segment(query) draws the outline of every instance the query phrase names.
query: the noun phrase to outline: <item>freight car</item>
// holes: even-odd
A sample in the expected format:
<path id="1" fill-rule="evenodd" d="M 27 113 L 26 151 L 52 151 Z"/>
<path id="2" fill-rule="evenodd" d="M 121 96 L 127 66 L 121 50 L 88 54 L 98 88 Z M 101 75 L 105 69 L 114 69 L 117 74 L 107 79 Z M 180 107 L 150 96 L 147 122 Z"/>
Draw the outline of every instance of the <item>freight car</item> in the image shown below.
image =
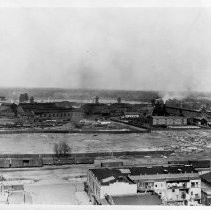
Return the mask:
<path id="1" fill-rule="evenodd" d="M 119 167 L 123 166 L 123 162 L 101 162 L 101 167 L 107 167 L 105 168 L 112 167 Z"/>
<path id="2" fill-rule="evenodd" d="M 9 168 L 10 166 L 10 160 L 6 158 L 1 158 L 0 161 L 0 168 Z"/>
<path id="3" fill-rule="evenodd" d="M 43 165 L 42 159 L 40 158 L 10 158 L 10 167 L 12 168 L 16 168 L 31 167 L 42 167 Z"/>
<path id="4" fill-rule="evenodd" d="M 210 160 L 188 160 L 186 161 L 169 161 L 168 164 L 179 165 L 177 164 L 182 165 L 190 165 L 194 167 L 195 168 L 210 168 Z"/>
<path id="5" fill-rule="evenodd" d="M 196 168 L 210 168 L 210 160 L 189 160 L 189 165 L 191 165 Z"/>
<path id="6" fill-rule="evenodd" d="M 94 164 L 94 158 L 87 158 L 89 157 L 85 158 L 81 158 L 77 157 L 76 159 L 75 157 L 74 164 Z"/>

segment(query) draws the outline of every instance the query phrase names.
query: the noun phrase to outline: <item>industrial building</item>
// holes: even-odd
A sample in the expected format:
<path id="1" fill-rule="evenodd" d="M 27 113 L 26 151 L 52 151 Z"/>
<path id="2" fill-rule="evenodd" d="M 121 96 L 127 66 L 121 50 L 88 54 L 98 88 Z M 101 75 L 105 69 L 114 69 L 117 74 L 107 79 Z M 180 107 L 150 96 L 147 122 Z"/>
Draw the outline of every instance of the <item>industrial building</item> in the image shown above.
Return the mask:
<path id="1" fill-rule="evenodd" d="M 83 111 L 82 113 L 81 109 L 71 108 L 61 107 L 56 105 L 56 103 L 20 103 L 18 106 L 17 110 L 17 114 L 19 117 L 34 118 L 38 120 L 47 120 L 51 119 L 58 120 L 63 120 L 80 121 L 82 118 L 83 120 Z"/>
<path id="2" fill-rule="evenodd" d="M 188 109 L 184 108 L 178 107 L 165 106 L 165 110 L 168 115 L 181 116 L 182 116 L 189 119 L 189 123 L 190 121 L 192 125 L 194 122 L 197 123 L 204 125 L 208 125 L 211 120 L 211 113 L 209 112 L 203 107 L 199 110 Z"/>
<path id="3" fill-rule="evenodd" d="M 152 116 L 150 122 L 151 120 L 150 124 L 153 126 L 163 126 L 161 125 L 170 126 L 170 125 L 173 126 L 173 125 L 176 126 L 187 125 L 187 118 L 183 117 L 175 116 Z"/>
<path id="4" fill-rule="evenodd" d="M 0 106 L 0 117 L 3 117 L 12 118 L 16 117 L 17 113 L 17 105 L 13 103 L 2 103 Z"/>
<path id="5" fill-rule="evenodd" d="M 88 194 L 90 198 L 95 200 L 99 205 L 102 199 L 105 199 L 105 196 L 134 196 L 140 193 L 152 193 L 158 195 L 161 200 L 165 204 L 175 203 L 183 205 L 198 205 L 201 201 L 201 180 L 197 171 L 191 166 L 178 166 L 166 166 L 140 167 L 118 168 L 107 168 L 89 169 L 87 175 Z"/>
<path id="6" fill-rule="evenodd" d="M 128 103 L 122 103 L 121 100 L 117 100 L 119 101 L 116 103 L 114 103 L 110 104 L 109 108 L 110 112 L 110 114 L 112 117 L 116 117 L 121 116 L 126 112 L 128 112 L 132 111 L 132 105 Z"/>

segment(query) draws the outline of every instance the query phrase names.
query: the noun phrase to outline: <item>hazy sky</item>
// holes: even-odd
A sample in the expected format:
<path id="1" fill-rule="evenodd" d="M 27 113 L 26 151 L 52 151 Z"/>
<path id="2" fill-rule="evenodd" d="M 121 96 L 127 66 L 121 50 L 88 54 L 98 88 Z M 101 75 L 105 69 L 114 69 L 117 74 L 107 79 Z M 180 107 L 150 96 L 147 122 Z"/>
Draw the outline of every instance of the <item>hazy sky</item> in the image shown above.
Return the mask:
<path id="1" fill-rule="evenodd" d="M 118 89 L 152 90 L 188 90 L 211 91 L 211 8 L 189 7 L 182 8 L 178 7 L 164 8 L 160 7 L 120 8 L 116 7 L 106 8 L 37 8 L 0 8 L 0 67 L 1 79 L 0 86 L 45 87 Z"/>

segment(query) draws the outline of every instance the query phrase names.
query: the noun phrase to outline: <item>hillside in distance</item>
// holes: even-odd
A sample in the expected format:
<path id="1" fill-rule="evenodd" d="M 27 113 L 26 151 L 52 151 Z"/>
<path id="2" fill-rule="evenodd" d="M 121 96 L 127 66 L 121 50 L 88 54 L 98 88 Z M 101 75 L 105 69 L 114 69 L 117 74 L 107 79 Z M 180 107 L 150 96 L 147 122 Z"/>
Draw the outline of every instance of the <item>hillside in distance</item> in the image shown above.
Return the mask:
<path id="1" fill-rule="evenodd" d="M 100 98 L 100 101 L 112 101 L 112 102 L 116 101 L 118 97 L 122 97 L 122 101 L 133 102 L 131 101 L 138 102 L 151 102 L 152 99 L 163 98 L 167 95 L 167 98 L 173 98 L 170 96 L 174 96 L 178 94 L 172 93 L 164 94 L 158 91 L 143 91 L 121 90 L 107 90 L 85 89 L 73 89 L 51 88 L 0 88 L 0 96 L 4 96 L 10 101 L 18 101 L 20 94 L 24 93 L 28 93 L 29 96 L 33 96 L 37 100 L 41 100 L 45 101 L 47 100 L 51 101 L 56 100 L 83 101 L 92 102 L 96 95 Z M 191 93 L 185 93 L 182 98 L 197 99 L 211 99 L 211 93 L 205 93 L 193 92 Z"/>
<path id="2" fill-rule="evenodd" d="M 95 96 L 97 96 L 101 99 L 108 100 L 115 100 L 119 97 L 120 97 L 125 101 L 141 101 L 150 102 L 152 99 L 159 98 L 158 92 L 154 91 L 137 91 L 115 90 L 106 90 L 84 89 L 72 89 L 50 88 L 0 88 L 0 96 L 4 96 L 9 100 L 18 100 L 20 94 L 23 93 L 28 93 L 30 97 L 31 96 L 34 96 L 35 100 L 69 100 L 86 100 L 91 101 L 93 100 Z"/>

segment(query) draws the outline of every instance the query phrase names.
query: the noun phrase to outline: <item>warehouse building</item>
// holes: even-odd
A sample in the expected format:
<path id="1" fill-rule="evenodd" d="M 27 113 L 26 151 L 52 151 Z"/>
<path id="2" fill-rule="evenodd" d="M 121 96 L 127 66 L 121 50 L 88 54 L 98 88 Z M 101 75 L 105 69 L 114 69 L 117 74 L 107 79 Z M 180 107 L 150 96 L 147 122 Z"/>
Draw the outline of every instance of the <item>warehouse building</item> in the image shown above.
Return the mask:
<path id="1" fill-rule="evenodd" d="M 61 107 L 56 105 L 56 103 L 20 103 L 18 106 L 17 112 L 19 117 L 28 118 L 34 118 L 38 120 L 70 120 L 76 122 L 81 120 L 82 118 L 83 120 L 83 113 L 81 109 L 71 108 Z"/>
<path id="2" fill-rule="evenodd" d="M 187 125 L 187 118 L 176 116 L 152 116 L 150 122 L 151 125 L 154 126 L 163 126 L 161 125 L 170 126 L 170 125 L 173 126 L 173 125 L 176 126 Z"/>
<path id="3" fill-rule="evenodd" d="M 201 200 L 201 180 L 199 176 L 197 171 L 191 166 L 154 166 L 152 167 L 142 167 L 120 168 L 109 168 L 89 169 L 87 175 L 88 194 L 91 199 L 95 199 L 96 203 L 100 204 L 102 199 L 105 199 L 105 196 L 129 196 L 136 195 L 143 192 L 148 193 L 154 193 L 159 196 L 163 203 L 168 204 L 172 203 L 172 202 L 183 205 L 197 205 Z"/>

